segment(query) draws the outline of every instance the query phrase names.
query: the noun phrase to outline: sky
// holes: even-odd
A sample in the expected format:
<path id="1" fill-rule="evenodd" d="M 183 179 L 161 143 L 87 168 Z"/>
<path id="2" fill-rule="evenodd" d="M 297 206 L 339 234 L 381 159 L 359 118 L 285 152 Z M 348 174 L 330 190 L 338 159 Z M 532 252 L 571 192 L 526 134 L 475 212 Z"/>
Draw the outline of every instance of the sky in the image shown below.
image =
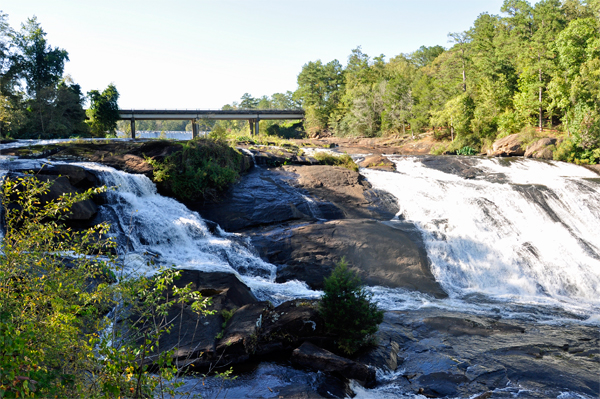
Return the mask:
<path id="1" fill-rule="evenodd" d="M 112 82 L 120 93 L 119 104 L 120 109 L 218 109 L 239 99 L 245 92 L 257 97 L 297 89 L 297 76 L 305 63 L 321 59 L 325 63 L 337 58 L 344 66 L 352 49 L 361 46 L 363 52 L 372 57 L 384 54 L 387 60 L 399 54 L 412 52 L 421 46 L 448 45 L 447 33 L 468 30 L 478 15 L 484 12 L 499 14 L 503 0 L 234 0 L 109 0 L 93 1 L 71 0 L 1 0 L 0 10 L 8 15 L 8 20 L 13 29 L 19 29 L 22 22 L 35 15 L 45 32 L 48 44 L 68 50 L 70 60 L 64 69 L 85 92 L 95 89 L 102 91 Z"/>

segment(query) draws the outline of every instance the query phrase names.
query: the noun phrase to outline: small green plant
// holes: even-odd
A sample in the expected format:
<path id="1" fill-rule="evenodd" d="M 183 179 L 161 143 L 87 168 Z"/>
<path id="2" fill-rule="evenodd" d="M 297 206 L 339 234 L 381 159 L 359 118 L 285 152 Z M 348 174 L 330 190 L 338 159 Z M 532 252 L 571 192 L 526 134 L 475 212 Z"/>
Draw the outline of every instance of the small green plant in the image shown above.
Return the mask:
<path id="1" fill-rule="evenodd" d="M 371 299 L 371 295 L 363 287 L 359 277 L 350 269 L 343 257 L 335 268 L 330 277 L 326 278 L 324 282 L 324 293 L 320 305 L 320 314 L 324 318 L 326 329 L 337 336 L 338 347 L 345 353 L 350 354 L 355 352 L 361 347 L 369 343 L 369 339 L 377 332 L 378 326 L 383 320 L 383 313 Z"/>
<path id="2" fill-rule="evenodd" d="M 358 166 L 352 159 L 348 154 L 342 154 L 338 156 L 326 152 L 320 151 L 314 154 L 314 158 L 318 160 L 321 164 L 328 165 L 337 166 L 341 166 L 354 171 L 358 171 Z"/>
<path id="3" fill-rule="evenodd" d="M 458 155 L 462 155 L 469 156 L 474 155 L 478 152 L 476 150 L 469 146 L 465 146 L 457 150 L 456 154 Z"/>

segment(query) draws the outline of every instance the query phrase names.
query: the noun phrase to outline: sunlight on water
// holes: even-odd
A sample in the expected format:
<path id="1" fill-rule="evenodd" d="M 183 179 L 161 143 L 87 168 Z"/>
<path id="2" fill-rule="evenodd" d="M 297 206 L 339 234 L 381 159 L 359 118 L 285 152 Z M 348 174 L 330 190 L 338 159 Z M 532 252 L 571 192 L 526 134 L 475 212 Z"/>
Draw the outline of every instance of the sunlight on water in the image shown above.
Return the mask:
<path id="1" fill-rule="evenodd" d="M 391 158 L 396 164 L 398 173 L 364 169 L 360 170 L 374 187 L 390 192 L 397 197 L 400 210 L 398 217 L 414 222 L 422 232 L 435 277 L 454 300 L 482 293 L 496 300 L 526 304 L 556 306 L 586 317 L 597 313 L 600 306 L 600 234 L 596 233 L 600 222 L 600 184 L 595 180 L 596 174 L 576 165 L 528 160 L 521 160 L 505 166 L 498 159 L 479 159 L 475 167 L 485 172 L 476 179 L 465 179 L 459 176 L 428 168 L 416 157 Z"/>

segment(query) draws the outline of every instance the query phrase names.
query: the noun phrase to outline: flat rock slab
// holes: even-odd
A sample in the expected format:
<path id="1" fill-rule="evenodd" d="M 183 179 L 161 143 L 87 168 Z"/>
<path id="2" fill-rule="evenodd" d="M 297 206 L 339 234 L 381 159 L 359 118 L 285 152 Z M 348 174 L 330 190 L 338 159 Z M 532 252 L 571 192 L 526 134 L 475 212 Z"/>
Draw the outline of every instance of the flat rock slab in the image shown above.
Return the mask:
<path id="1" fill-rule="evenodd" d="M 281 229 L 270 233 L 253 236 L 252 241 L 262 257 L 273 263 L 280 265 L 277 278 L 278 283 L 296 279 L 307 282 L 312 288 L 322 289 L 324 277 L 328 277 L 341 258 L 345 257 L 351 267 L 367 285 L 378 285 L 390 287 L 400 287 L 423 292 L 440 298 L 447 295 L 435 280 L 430 270 L 423 243 L 418 241 L 421 236 L 415 231 L 403 231 L 406 225 L 362 219 L 350 219 L 303 225 Z"/>
<path id="2" fill-rule="evenodd" d="M 373 189 L 369 182 L 364 179 L 359 173 L 339 166 L 315 165 L 317 166 L 285 166 L 281 168 L 286 172 L 291 173 L 292 181 L 295 186 L 304 190 L 320 200 L 332 203 L 343 212 L 343 218 L 372 218 L 382 220 L 391 220 L 399 210 L 397 200 L 394 196 L 386 192 Z"/>
<path id="3" fill-rule="evenodd" d="M 541 324 L 519 320 L 494 318 L 432 308 L 422 310 L 387 312 L 376 336 L 378 343 L 377 348 L 359 356 L 356 360 L 380 368 L 389 369 L 389 353 L 396 349 L 389 344 L 398 345 L 396 370 L 404 370 L 394 381 L 383 381 L 379 384 L 393 384 L 408 392 L 420 393 L 428 397 L 472 397 L 479 394 L 483 398 L 503 398 L 517 396 L 518 391 L 524 392 L 531 390 L 531 398 L 558 397 L 564 392 L 572 392 L 573 396 L 598 397 L 600 393 L 600 382 L 598 378 L 600 367 L 600 338 L 596 327 L 578 324 L 560 325 Z M 512 386 L 516 391 L 505 391 Z"/>

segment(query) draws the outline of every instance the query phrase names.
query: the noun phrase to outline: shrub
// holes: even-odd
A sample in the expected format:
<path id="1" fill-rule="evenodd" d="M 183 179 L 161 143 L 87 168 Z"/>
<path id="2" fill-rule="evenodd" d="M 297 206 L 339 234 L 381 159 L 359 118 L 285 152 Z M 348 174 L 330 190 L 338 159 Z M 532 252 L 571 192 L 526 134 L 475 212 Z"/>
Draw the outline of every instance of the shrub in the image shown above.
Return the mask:
<path id="1" fill-rule="evenodd" d="M 160 335 L 174 326 L 165 316 L 168 310 L 185 302 L 191 302 L 192 310 L 205 315 L 208 301 L 189 288 L 174 289 L 172 298 L 163 298 L 163 293 L 177 275 L 177 271 L 167 271 L 152 279 L 120 276 L 119 284 L 112 284 L 111 270 L 117 266 L 116 260 L 111 254 L 115 245 L 113 241 L 102 239 L 109 229 L 105 223 L 77 233 L 66 228 L 63 223 L 72 205 L 105 189 L 92 189 L 80 194 L 67 195 L 42 205 L 39 197 L 48 191 L 52 182 L 40 182 L 30 175 L 16 179 L 3 179 L 0 190 L 3 212 L 4 236 L 0 242 L 2 252 L 0 261 L 0 398 L 132 398 L 173 396 L 180 385 L 176 380 L 180 371 L 171 361 L 173 351 L 162 351 L 156 363 L 161 367 L 158 373 L 151 374 L 149 365 L 142 362 L 150 352 L 159 352 L 158 342 Z M 119 335 L 125 309 L 151 322 L 152 329 L 129 330 L 130 340 Z M 114 309 L 111 320 L 105 317 L 106 311 L 119 302 L 123 305 Z"/>
<path id="2" fill-rule="evenodd" d="M 456 151 L 457 156 L 458 155 L 466 155 L 471 156 L 469 155 L 474 155 L 478 152 L 476 150 L 469 146 L 465 146 Z"/>
<path id="3" fill-rule="evenodd" d="M 314 154 L 314 158 L 318 160 L 321 164 L 335 166 L 341 166 L 354 171 L 358 171 L 358 165 L 356 165 L 350 156 L 346 154 L 340 155 L 338 156 L 327 153 L 328 152 L 319 151 Z"/>
<path id="4" fill-rule="evenodd" d="M 185 143 L 182 150 L 172 154 L 161 161 L 147 159 L 154 169 L 154 181 L 168 185 L 176 196 L 182 200 L 195 201 L 213 199 L 230 184 L 238 180 L 243 158 L 241 154 L 222 140 L 208 139 L 196 139 Z"/>
<path id="5" fill-rule="evenodd" d="M 349 268 L 344 258 L 337 265 L 330 277 L 326 278 L 324 292 L 320 305 L 320 313 L 325 321 L 326 328 L 329 332 L 338 336 L 337 341 L 339 348 L 347 354 L 352 354 L 369 342 L 369 338 L 378 331 L 378 326 L 383 320 L 383 311 L 378 310 L 377 305 L 371 301 L 371 295 L 365 291 L 359 278 Z"/>

